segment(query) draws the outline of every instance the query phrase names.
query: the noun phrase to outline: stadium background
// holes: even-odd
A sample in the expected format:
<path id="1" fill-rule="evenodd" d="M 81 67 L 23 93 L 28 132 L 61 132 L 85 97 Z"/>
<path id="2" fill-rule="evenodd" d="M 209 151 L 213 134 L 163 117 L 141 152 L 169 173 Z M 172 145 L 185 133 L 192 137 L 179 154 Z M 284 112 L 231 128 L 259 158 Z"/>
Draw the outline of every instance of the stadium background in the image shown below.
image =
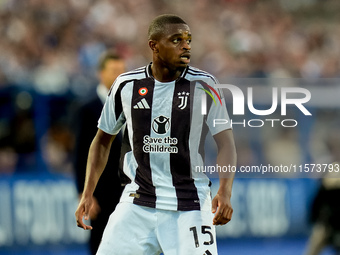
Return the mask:
<path id="1" fill-rule="evenodd" d="M 75 227 L 74 212 L 77 205 L 77 196 L 72 173 L 71 154 L 73 146 L 73 136 L 70 124 L 71 114 L 76 105 L 94 92 L 96 83 L 95 65 L 99 54 L 106 49 L 116 49 L 126 61 L 128 70 L 144 65 L 150 61 L 151 55 L 147 45 L 146 31 L 150 20 L 158 14 L 173 13 L 180 15 L 187 21 L 193 34 L 192 65 L 212 73 L 222 82 L 230 77 L 263 79 L 302 78 L 308 80 L 323 98 L 339 87 L 337 80 L 340 74 L 340 39 L 339 18 L 340 2 L 335 0 L 282 0 L 264 1 L 248 0 L 187 0 L 183 1 L 135 0 L 82 0 L 49 1 L 45 0 L 1 0 L 0 5 L 0 233 L 0 254 L 87 254 L 86 243 L 89 234 Z M 236 178 L 232 200 L 235 211 L 232 221 L 225 227 L 218 227 L 219 247 L 220 254 L 303 254 L 311 227 L 309 220 L 312 200 L 319 185 L 319 179 L 314 176 L 290 176 L 286 179 L 279 175 L 268 178 Z M 298 128 L 288 129 L 279 128 L 243 129 L 234 130 L 240 165 L 255 165 L 260 163 L 285 164 L 296 164 L 324 162 L 335 156 L 327 148 L 331 141 L 335 147 L 340 148 L 339 128 L 339 101 L 325 99 L 322 104 L 312 105 L 313 117 L 302 121 Z M 333 249 L 329 248 L 322 254 L 334 254 Z M 274 82 L 263 86 L 276 86 Z M 330 84 L 323 83 L 332 77 Z"/>

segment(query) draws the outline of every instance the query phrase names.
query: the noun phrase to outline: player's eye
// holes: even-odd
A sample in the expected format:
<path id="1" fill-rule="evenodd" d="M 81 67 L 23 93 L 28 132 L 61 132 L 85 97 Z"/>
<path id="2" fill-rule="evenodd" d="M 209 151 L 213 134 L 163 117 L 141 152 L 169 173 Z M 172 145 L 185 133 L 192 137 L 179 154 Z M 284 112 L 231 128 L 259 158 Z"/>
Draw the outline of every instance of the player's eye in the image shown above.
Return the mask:
<path id="1" fill-rule="evenodd" d="M 177 43 L 176 44 L 180 42 L 180 40 L 181 39 L 177 38 L 173 40 L 173 43 Z"/>
<path id="2" fill-rule="evenodd" d="M 189 46 L 191 42 L 191 39 L 187 40 L 186 41 Z"/>

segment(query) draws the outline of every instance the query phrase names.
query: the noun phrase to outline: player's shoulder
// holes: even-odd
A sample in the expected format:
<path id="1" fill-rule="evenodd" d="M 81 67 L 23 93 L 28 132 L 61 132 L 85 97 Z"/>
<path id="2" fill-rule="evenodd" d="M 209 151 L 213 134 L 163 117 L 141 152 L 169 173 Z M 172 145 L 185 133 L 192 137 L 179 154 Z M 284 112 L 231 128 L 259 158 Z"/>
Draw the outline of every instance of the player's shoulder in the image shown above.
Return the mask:
<path id="1" fill-rule="evenodd" d="M 147 66 L 142 66 L 144 67 L 137 68 L 133 70 L 120 74 L 116 79 L 112 85 L 110 89 L 109 94 L 110 96 L 114 91 L 114 95 L 117 91 L 122 89 L 127 84 L 132 81 L 144 79 L 148 77 Z"/>
<path id="2" fill-rule="evenodd" d="M 130 80 L 142 79 L 147 77 L 147 70 L 146 72 L 147 66 L 142 66 L 144 67 L 137 68 L 133 70 L 123 73 L 118 76 L 116 80 L 117 83 L 123 83 Z"/>
<path id="3" fill-rule="evenodd" d="M 204 80 L 209 81 L 214 83 L 218 83 L 218 81 L 215 76 L 211 74 L 208 72 L 202 70 L 198 68 L 190 66 L 188 66 L 186 72 L 185 77 L 189 79 L 190 80 Z"/>

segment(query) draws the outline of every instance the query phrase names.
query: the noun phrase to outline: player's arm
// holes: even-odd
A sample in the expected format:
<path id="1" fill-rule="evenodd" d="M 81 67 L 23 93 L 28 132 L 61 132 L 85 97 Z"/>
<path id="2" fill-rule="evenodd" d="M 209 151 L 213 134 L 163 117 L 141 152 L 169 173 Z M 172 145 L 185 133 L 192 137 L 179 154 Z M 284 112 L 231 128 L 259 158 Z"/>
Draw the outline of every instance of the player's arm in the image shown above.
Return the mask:
<path id="1" fill-rule="evenodd" d="M 106 165 L 108 158 L 112 142 L 116 136 L 106 133 L 100 129 L 98 129 L 97 133 L 92 142 L 90 147 L 89 152 L 86 169 L 86 176 L 85 180 L 84 189 L 77 209 L 75 213 L 76 218 L 77 222 L 77 226 L 84 229 L 92 229 L 92 227 L 87 225 L 83 223 L 83 216 L 87 221 L 89 218 L 89 212 L 93 204 L 93 194 L 100 177 Z"/>
<path id="2" fill-rule="evenodd" d="M 215 225 L 223 225 L 229 222 L 231 219 L 233 211 L 230 200 L 232 191 L 232 186 L 235 173 L 229 173 L 219 172 L 219 188 L 217 193 L 212 202 L 212 212 L 216 213 L 212 223 Z M 218 148 L 217 161 L 216 163 L 220 166 L 236 166 L 236 162 L 237 158 L 235 145 L 232 130 L 228 129 L 214 135 L 214 139 L 216 142 Z"/>

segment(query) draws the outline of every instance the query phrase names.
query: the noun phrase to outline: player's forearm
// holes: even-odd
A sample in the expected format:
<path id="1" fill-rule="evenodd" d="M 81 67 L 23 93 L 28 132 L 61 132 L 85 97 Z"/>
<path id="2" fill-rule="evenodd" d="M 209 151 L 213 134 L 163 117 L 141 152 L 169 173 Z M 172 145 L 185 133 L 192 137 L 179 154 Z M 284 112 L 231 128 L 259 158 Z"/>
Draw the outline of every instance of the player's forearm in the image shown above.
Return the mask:
<path id="1" fill-rule="evenodd" d="M 230 198 L 232 193 L 232 187 L 234 178 L 234 174 L 229 174 L 231 175 L 227 178 L 224 176 L 219 178 L 219 188 L 217 194 L 224 195 L 225 195 Z"/>
<path id="2" fill-rule="evenodd" d="M 230 172 L 220 172 L 219 175 L 219 189 L 217 193 L 220 194 L 225 194 L 230 197 L 231 195 L 233 182 L 235 174 L 236 173 Z M 227 166 L 230 170 L 232 166 L 236 166 L 236 154 L 231 157 L 230 156 L 230 160 L 223 160 L 217 161 L 217 164 L 220 166 Z M 230 165 L 230 169 L 229 167 Z"/>
<path id="3" fill-rule="evenodd" d="M 237 156 L 235 146 L 233 142 L 227 142 L 229 143 L 225 143 L 219 148 L 217 158 L 217 163 L 219 166 L 223 166 L 227 167 L 224 169 L 229 169 L 230 171 L 225 172 L 223 171 L 219 172 L 219 187 L 218 194 L 224 194 L 230 197 L 231 195 L 233 182 L 235 174 L 235 173 L 230 170 L 234 169 L 236 165 L 237 161 Z"/>
<path id="4" fill-rule="evenodd" d="M 88 195 L 92 195 L 95 189 L 100 177 L 102 174 L 106 165 L 110 151 L 111 143 L 113 139 L 109 142 L 105 140 L 103 141 L 100 136 L 96 135 L 96 136 L 91 144 L 88 157 L 86 171 L 86 175 L 84 187 L 83 195 L 87 196 Z"/>

